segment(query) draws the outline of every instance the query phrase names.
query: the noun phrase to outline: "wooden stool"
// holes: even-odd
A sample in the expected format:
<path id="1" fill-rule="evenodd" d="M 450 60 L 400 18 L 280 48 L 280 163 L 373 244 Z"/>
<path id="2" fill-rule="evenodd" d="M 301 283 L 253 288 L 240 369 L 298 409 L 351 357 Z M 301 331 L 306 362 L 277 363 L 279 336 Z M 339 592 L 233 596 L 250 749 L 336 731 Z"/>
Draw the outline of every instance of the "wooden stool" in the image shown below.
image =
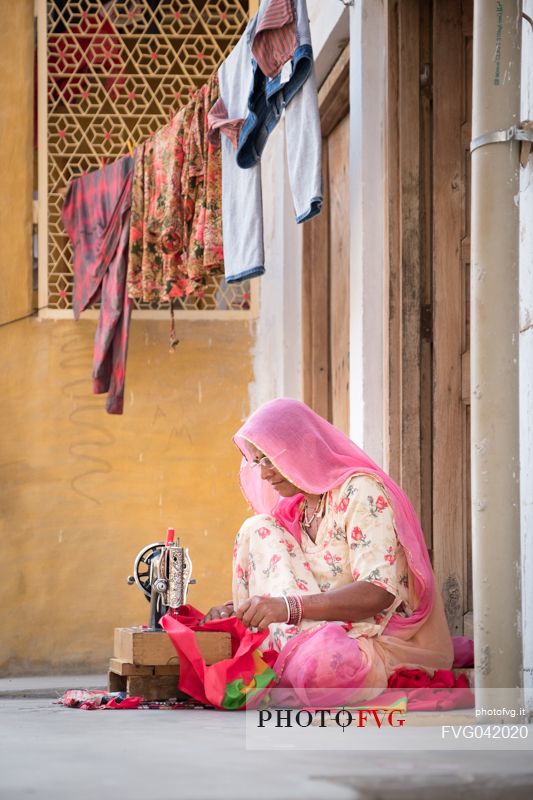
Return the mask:
<path id="1" fill-rule="evenodd" d="M 108 679 L 108 692 L 124 691 L 133 696 L 141 696 L 147 700 L 165 700 L 176 697 L 183 699 L 185 695 L 178 690 L 179 658 L 167 634 L 163 631 L 153 631 L 140 627 L 116 628 L 114 636 L 114 656 L 110 660 Z M 207 665 L 213 664 L 231 657 L 231 638 L 229 633 L 210 631 L 195 632 L 196 642 Z"/>

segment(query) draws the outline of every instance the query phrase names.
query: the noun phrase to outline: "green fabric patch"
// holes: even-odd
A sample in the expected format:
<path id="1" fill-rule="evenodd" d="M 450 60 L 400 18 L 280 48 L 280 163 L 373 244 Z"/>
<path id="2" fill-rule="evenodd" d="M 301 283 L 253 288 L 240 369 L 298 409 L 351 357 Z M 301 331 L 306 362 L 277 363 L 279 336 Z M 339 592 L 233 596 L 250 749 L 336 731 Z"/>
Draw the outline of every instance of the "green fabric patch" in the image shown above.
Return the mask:
<path id="1" fill-rule="evenodd" d="M 236 710 L 241 708 L 246 702 L 247 693 L 243 691 L 246 687 L 242 678 L 239 678 L 226 685 L 226 690 L 221 704 L 223 708 L 230 710 Z M 260 689 L 268 687 L 271 683 L 277 679 L 277 676 L 273 669 L 267 667 L 262 673 L 256 674 L 253 677 L 255 681 L 255 689 Z"/>

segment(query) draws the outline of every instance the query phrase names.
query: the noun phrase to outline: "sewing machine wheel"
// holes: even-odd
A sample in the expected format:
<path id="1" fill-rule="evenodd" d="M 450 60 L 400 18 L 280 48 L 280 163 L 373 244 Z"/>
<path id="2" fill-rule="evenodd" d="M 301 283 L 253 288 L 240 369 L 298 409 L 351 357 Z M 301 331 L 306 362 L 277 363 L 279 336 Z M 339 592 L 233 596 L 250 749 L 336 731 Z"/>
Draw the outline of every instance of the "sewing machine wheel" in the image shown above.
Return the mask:
<path id="1" fill-rule="evenodd" d="M 150 601 L 150 596 L 151 592 L 150 585 L 150 568 L 151 562 L 154 558 L 158 557 L 164 547 L 164 543 L 154 543 L 149 545 L 139 552 L 135 560 L 134 565 L 133 575 L 135 582 L 145 595 L 147 600 Z"/>

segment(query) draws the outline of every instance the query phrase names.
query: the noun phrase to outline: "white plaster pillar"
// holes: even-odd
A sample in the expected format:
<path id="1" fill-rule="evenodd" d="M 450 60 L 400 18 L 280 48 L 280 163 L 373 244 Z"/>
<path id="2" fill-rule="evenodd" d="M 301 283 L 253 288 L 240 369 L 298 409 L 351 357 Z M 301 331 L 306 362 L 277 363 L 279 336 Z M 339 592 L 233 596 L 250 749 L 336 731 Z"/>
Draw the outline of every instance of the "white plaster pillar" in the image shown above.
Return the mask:
<path id="1" fill-rule="evenodd" d="M 359 0 L 350 10 L 350 211 L 351 234 L 350 255 L 350 435 L 381 465 L 384 461 L 384 283 L 385 235 L 385 166 L 384 135 L 387 75 L 386 52 L 386 7 L 383 0 Z"/>
<path id="2" fill-rule="evenodd" d="M 472 249 L 471 292 L 472 546 L 476 703 L 479 708 L 498 705 L 493 689 L 513 689 L 521 685 L 522 650 L 521 635 L 519 444 L 518 427 L 518 353 L 519 144 L 515 142 L 500 142 L 479 147 L 472 152 Z M 520 114 L 520 0 L 474 0 L 474 49 L 472 139 L 517 125 Z"/>
<path id="3" fill-rule="evenodd" d="M 533 223 L 533 156 L 529 157 L 528 165 L 520 170 L 520 274 L 519 279 L 520 295 L 519 377 L 520 393 L 520 440 L 521 496 L 522 598 L 524 687 L 529 690 L 525 698 L 529 709 L 533 712 L 533 581 L 531 577 L 533 573 Z M 533 120 L 533 25 L 524 20 L 522 36 L 523 55 L 522 62 L 521 120 Z M 524 0 L 523 10 L 533 19 L 533 0 Z"/>

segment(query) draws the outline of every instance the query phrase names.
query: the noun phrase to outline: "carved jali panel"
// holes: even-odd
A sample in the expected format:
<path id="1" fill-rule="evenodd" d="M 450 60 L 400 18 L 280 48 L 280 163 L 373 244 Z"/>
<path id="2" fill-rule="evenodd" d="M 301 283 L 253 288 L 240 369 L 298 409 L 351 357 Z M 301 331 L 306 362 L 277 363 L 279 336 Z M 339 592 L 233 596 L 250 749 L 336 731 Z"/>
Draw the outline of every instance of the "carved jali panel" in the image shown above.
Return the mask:
<path id="1" fill-rule="evenodd" d="M 60 217 L 65 189 L 71 179 L 126 154 L 166 122 L 188 98 L 191 91 L 205 82 L 236 44 L 248 20 L 248 0 L 230 2 L 224 0 L 118 0 L 107 2 L 96 0 L 48 0 L 46 4 L 47 24 L 47 59 L 48 239 L 48 309 L 71 309 L 72 272 L 70 247 Z M 177 301 L 185 310 L 243 310 L 249 308 L 249 285 L 226 286 L 222 276 L 213 276 L 212 282 L 200 296 Z"/>

